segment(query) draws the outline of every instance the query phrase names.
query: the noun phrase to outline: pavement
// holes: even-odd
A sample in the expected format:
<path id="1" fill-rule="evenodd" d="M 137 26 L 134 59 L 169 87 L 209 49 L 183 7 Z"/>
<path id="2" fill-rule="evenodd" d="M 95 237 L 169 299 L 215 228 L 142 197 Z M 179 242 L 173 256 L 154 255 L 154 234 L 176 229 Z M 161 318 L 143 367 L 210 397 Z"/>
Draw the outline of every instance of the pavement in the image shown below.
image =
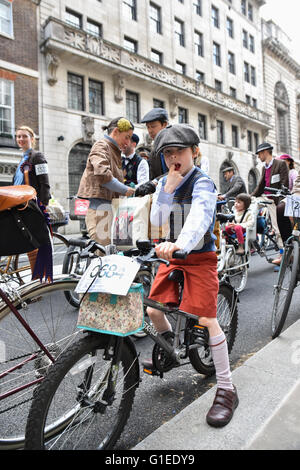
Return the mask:
<path id="1" fill-rule="evenodd" d="M 223 428 L 213 428 L 206 423 L 205 416 L 213 401 L 216 390 L 216 385 L 188 406 L 172 419 L 161 426 L 131 450 L 253 450 L 300 450 L 300 319 L 276 338 L 233 371 L 233 382 L 237 388 L 240 402 L 230 423 Z"/>

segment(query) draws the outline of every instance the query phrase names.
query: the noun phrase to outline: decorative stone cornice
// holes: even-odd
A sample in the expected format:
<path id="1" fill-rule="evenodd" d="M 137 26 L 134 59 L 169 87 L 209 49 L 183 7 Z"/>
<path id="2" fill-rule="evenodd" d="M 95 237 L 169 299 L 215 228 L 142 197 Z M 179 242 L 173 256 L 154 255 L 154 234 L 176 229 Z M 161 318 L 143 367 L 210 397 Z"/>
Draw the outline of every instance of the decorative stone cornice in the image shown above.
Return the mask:
<path id="1" fill-rule="evenodd" d="M 297 77 L 300 76 L 300 65 L 290 56 L 287 48 L 279 41 L 276 38 L 270 37 L 262 41 L 263 49 L 269 51 L 275 55 L 277 59 L 278 59 L 286 66 L 290 67 Z"/>
<path id="2" fill-rule="evenodd" d="M 263 128 L 270 128 L 270 115 L 262 111 L 206 85 L 192 78 L 182 75 L 171 69 L 155 63 L 148 59 L 133 53 L 117 45 L 91 35 L 82 30 L 77 29 L 53 17 L 49 17 L 44 26 L 44 41 L 41 45 L 41 50 L 46 56 L 49 83 L 55 84 L 57 63 L 53 58 L 62 53 L 78 54 L 82 57 L 86 56 L 88 60 L 95 60 L 95 62 L 110 64 L 115 70 L 114 77 L 115 99 L 117 103 L 123 100 L 122 90 L 125 85 L 126 75 L 131 74 L 141 75 L 148 80 L 154 80 L 167 88 L 170 102 L 170 115 L 176 117 L 175 105 L 180 95 L 185 94 L 198 100 L 206 102 L 217 112 L 218 108 L 224 112 L 237 114 L 246 119 L 254 121 Z M 52 56 L 47 58 L 47 53 Z"/>

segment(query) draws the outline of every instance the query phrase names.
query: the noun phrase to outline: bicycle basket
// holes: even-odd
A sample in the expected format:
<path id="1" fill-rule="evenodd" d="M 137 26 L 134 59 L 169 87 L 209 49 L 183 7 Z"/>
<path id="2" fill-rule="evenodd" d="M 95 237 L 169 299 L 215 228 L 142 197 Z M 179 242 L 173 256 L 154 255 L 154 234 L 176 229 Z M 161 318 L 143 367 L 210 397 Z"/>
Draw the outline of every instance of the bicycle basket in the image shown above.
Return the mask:
<path id="1" fill-rule="evenodd" d="M 143 286 L 139 283 L 133 283 L 128 292 L 127 296 L 122 296 L 103 293 L 86 293 L 82 298 L 78 317 L 77 328 L 121 336 L 127 336 L 135 333 L 143 329 L 144 323 L 143 296 Z"/>

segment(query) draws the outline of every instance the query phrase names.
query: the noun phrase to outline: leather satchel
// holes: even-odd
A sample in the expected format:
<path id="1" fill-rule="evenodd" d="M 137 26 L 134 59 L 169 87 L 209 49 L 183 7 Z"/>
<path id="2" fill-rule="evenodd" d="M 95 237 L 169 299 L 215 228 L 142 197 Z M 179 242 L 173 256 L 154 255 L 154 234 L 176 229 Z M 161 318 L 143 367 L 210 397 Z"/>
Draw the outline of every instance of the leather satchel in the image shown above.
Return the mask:
<path id="1" fill-rule="evenodd" d="M 29 201 L 36 198 L 36 190 L 32 186 L 26 185 L 17 185 L 15 186 L 6 186 L 0 187 L 0 212 L 24 204 L 28 204 Z"/>
<path id="2" fill-rule="evenodd" d="M 35 202 L 36 201 L 28 201 L 28 205 L 17 206 L 0 212 L 0 256 L 4 256 L 13 255 L 30 252 L 37 248 L 51 244 L 49 230 L 43 214 Z"/>

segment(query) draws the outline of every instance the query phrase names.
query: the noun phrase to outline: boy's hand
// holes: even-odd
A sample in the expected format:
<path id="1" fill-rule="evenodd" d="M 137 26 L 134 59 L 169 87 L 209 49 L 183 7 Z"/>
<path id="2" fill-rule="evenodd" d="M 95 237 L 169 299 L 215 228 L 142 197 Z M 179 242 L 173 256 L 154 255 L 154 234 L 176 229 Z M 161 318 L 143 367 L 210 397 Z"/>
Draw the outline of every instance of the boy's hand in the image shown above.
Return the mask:
<path id="1" fill-rule="evenodd" d="M 172 164 L 170 168 L 169 167 L 169 171 L 164 189 L 165 192 L 170 194 L 174 193 L 179 184 L 182 182 L 183 178 L 179 171 L 175 169 L 175 164 Z"/>
<path id="2" fill-rule="evenodd" d="M 169 242 L 163 242 L 161 243 L 155 247 L 155 251 L 158 258 L 162 258 L 163 259 L 168 260 L 172 259 L 173 252 L 180 249 L 175 243 Z"/>

